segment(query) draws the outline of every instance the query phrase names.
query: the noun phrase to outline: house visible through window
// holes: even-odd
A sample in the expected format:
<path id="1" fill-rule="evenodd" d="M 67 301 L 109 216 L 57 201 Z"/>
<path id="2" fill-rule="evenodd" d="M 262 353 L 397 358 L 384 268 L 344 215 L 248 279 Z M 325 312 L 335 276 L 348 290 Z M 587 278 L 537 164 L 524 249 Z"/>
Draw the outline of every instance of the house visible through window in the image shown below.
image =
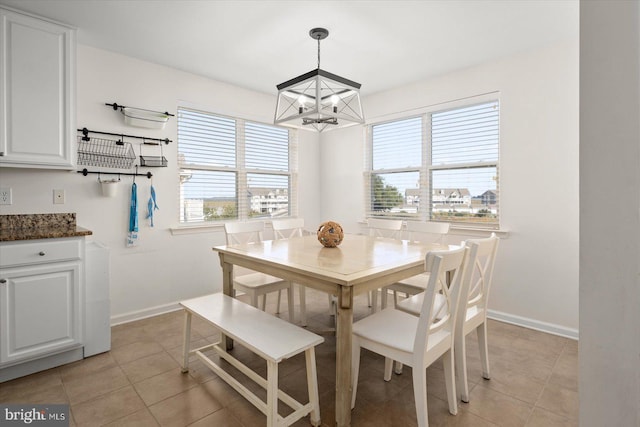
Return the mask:
<path id="1" fill-rule="evenodd" d="M 262 217 L 266 218 L 291 216 L 295 210 L 295 151 L 295 144 L 289 130 L 269 125 L 242 120 L 184 108 L 178 108 L 178 142 L 180 177 L 180 223 L 197 223 Z"/>
<path id="2" fill-rule="evenodd" d="M 499 101 L 483 102 L 428 111 L 418 116 L 370 125 L 368 136 L 366 191 L 368 206 L 367 216 L 388 217 L 449 222 L 498 228 L 499 223 L 498 166 L 499 158 Z"/>

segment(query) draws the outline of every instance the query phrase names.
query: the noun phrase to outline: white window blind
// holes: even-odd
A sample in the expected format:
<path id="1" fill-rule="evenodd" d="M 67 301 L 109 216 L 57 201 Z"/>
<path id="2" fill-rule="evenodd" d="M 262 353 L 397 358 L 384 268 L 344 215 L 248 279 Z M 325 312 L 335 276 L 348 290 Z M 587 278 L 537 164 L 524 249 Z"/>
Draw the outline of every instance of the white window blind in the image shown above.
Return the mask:
<path id="1" fill-rule="evenodd" d="M 370 216 L 411 217 L 418 215 L 417 203 L 419 199 L 420 177 L 420 170 L 422 163 L 422 149 L 423 133 L 421 117 L 415 117 L 371 126 L 371 172 L 367 180 L 368 184 L 367 192 L 370 202 Z"/>
<path id="2" fill-rule="evenodd" d="M 367 216 L 383 216 L 463 223 L 497 228 L 499 224 L 498 210 L 499 104 L 498 100 L 427 112 L 420 116 L 371 125 L 369 130 L 366 187 L 369 208 Z"/>
<path id="3" fill-rule="evenodd" d="M 182 108 L 178 108 L 178 141 L 180 176 L 180 224 L 262 217 L 284 217 L 292 215 L 295 196 L 295 163 L 289 156 L 296 151 L 291 149 L 295 144 L 289 130 L 269 125 L 220 116 L 205 112 Z"/>

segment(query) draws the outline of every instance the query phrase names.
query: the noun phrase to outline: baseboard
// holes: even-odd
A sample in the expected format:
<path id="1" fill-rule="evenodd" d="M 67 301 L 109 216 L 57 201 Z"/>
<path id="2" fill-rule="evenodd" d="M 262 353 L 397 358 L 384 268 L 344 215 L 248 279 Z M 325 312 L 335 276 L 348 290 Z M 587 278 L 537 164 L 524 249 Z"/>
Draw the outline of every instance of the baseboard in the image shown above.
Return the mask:
<path id="1" fill-rule="evenodd" d="M 579 335 L 578 330 L 558 325 L 519 316 L 493 310 L 488 310 L 488 317 L 495 320 L 547 333 L 564 337 L 571 339 L 578 340 Z M 172 303 L 123 314 L 111 317 L 111 326 L 127 323 L 179 310 L 181 309 L 178 302 Z"/>
<path id="2" fill-rule="evenodd" d="M 114 316 L 111 316 L 110 321 L 111 326 L 114 326 L 139 320 L 179 310 L 181 309 L 178 302 L 153 307 L 141 310 Z"/>
<path id="3" fill-rule="evenodd" d="M 579 334 L 578 330 L 558 325 L 540 321 L 493 310 L 488 310 L 488 317 L 491 319 L 543 332 L 564 337 L 571 339 L 578 340 Z"/>

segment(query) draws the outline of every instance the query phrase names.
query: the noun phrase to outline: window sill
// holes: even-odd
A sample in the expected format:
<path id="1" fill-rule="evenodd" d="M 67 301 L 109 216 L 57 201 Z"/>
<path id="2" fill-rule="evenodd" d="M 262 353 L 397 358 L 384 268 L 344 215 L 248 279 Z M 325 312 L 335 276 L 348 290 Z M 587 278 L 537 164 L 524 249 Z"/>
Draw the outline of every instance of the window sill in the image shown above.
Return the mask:
<path id="1" fill-rule="evenodd" d="M 224 230 L 224 223 L 217 223 L 213 224 L 203 223 L 201 224 L 187 225 L 175 227 L 169 229 L 172 235 L 184 235 L 204 233 L 211 232 L 216 232 Z"/>
<path id="2" fill-rule="evenodd" d="M 497 237 L 504 239 L 509 237 L 509 230 L 494 229 L 478 227 L 472 227 L 459 226 L 452 224 L 450 226 L 449 235 L 464 235 L 476 237 L 489 237 L 491 233 L 495 233 Z"/>

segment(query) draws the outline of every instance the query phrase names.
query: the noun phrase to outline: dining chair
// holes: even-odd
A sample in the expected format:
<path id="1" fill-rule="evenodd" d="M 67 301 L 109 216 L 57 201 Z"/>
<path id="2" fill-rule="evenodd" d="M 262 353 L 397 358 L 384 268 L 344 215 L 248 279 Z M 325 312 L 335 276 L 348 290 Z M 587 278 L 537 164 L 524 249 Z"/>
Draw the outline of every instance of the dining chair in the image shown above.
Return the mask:
<path id="1" fill-rule="evenodd" d="M 493 232 L 489 238 L 479 239 L 470 239 L 466 241 L 466 246 L 469 252 L 466 278 L 468 291 L 462 298 L 456 324 L 455 346 L 456 369 L 458 382 L 457 387 L 460 399 L 464 402 L 469 402 L 469 397 L 466 360 L 466 336 L 475 330 L 477 333 L 483 378 L 490 379 L 490 371 L 488 350 L 487 317 L 488 298 L 492 280 L 499 239 Z M 398 303 L 397 308 L 417 316 L 423 303 L 424 294 L 418 294 Z"/>
<path id="2" fill-rule="evenodd" d="M 385 357 L 384 380 L 390 381 L 393 360 L 412 367 L 412 377 L 418 427 L 428 427 L 426 368 L 442 356 L 449 409 L 454 416 L 457 412 L 457 400 L 454 367 L 454 336 L 456 316 L 460 295 L 466 293 L 462 280 L 467 250 L 465 246 L 447 251 L 429 252 L 425 258 L 425 268 L 430 274 L 419 317 L 390 307 L 364 318 L 353 325 L 352 364 L 352 397 L 351 408 L 355 408 L 360 362 L 360 355 L 362 347 Z M 453 278 L 448 287 L 446 284 L 446 272 L 451 272 Z M 436 295 L 441 292 L 444 298 L 436 300 Z"/>
<path id="3" fill-rule="evenodd" d="M 247 268 L 236 266 L 233 272 L 233 279 L 234 293 L 238 290 L 249 295 L 251 305 L 258 308 L 258 297 L 262 297 L 261 309 L 264 311 L 266 306 L 266 294 L 283 290 L 287 290 L 288 300 L 288 314 L 290 322 L 294 323 L 294 313 L 293 286 L 291 282 L 263 273 L 254 271 Z M 258 243 L 262 242 L 265 225 L 264 222 L 229 222 L 225 224 L 226 245 L 254 243 Z"/>
<path id="4" fill-rule="evenodd" d="M 425 244 L 432 244 L 432 243 L 445 244 L 444 240 L 449 231 L 450 224 L 445 222 L 429 222 L 407 221 L 406 230 L 408 240 Z M 428 273 L 422 273 L 402 280 L 382 289 L 381 304 L 382 310 L 387 306 L 388 292 L 390 289 L 393 293 L 394 308 L 397 304 L 399 291 L 407 296 L 423 292 L 428 281 Z"/>
<path id="5" fill-rule="evenodd" d="M 287 239 L 295 237 L 301 237 L 306 234 L 311 234 L 304 230 L 304 218 L 284 218 L 282 219 L 272 219 L 272 226 L 275 240 Z M 299 291 L 301 326 L 307 326 L 306 305 L 306 288 L 302 285 L 298 285 Z M 279 311 L 280 303 L 281 290 L 278 293 L 278 300 L 277 307 Z M 331 296 L 328 297 L 331 303 Z"/>
<path id="6" fill-rule="evenodd" d="M 368 218 L 367 223 L 369 231 L 369 235 L 373 237 L 401 239 L 403 221 L 399 220 L 376 218 Z M 371 307 L 373 312 L 377 311 L 377 298 L 378 290 L 367 292 L 368 306 Z M 385 298 L 383 295 L 382 297 L 383 301 Z"/>
<path id="7" fill-rule="evenodd" d="M 482 377 L 490 380 L 490 371 L 488 349 L 487 316 L 489 291 L 491 286 L 496 256 L 499 243 L 499 239 L 493 232 L 489 238 L 479 239 L 469 239 L 466 246 L 475 251 L 473 264 L 469 264 L 470 274 L 470 281 L 466 303 L 461 305 L 456 332 L 455 352 L 456 356 L 456 366 L 458 381 L 458 391 L 461 399 L 464 403 L 469 401 L 469 396 L 466 361 L 466 336 L 475 330 L 477 335 L 482 369 Z"/>

